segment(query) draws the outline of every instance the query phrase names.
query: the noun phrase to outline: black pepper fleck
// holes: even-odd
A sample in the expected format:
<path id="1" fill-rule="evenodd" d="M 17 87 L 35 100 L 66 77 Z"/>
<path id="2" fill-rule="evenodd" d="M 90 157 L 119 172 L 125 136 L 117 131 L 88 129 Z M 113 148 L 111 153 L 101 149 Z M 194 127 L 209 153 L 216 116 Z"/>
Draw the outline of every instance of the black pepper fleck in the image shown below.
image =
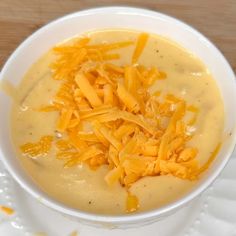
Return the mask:
<path id="1" fill-rule="evenodd" d="M 156 53 L 159 53 L 159 50 L 156 50 Z"/>
<path id="2" fill-rule="evenodd" d="M 87 203 L 92 204 L 92 202 L 90 201 Z"/>

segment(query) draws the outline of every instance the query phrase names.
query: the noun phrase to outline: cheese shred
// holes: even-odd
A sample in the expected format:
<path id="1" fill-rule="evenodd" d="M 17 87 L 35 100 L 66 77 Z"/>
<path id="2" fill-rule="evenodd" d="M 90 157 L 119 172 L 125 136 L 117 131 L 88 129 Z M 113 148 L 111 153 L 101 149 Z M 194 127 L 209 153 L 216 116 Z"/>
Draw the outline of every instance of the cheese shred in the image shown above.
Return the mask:
<path id="1" fill-rule="evenodd" d="M 15 212 L 12 208 L 0 205 L 0 210 L 6 214 L 9 215 L 15 214 L 13 213 Z"/>

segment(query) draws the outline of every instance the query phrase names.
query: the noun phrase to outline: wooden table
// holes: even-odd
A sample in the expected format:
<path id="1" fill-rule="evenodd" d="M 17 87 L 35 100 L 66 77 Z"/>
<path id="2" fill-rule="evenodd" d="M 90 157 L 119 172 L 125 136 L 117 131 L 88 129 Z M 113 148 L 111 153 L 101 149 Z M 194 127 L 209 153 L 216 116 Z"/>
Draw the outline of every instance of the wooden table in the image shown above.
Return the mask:
<path id="1" fill-rule="evenodd" d="M 40 27 L 52 20 L 69 13 L 92 7 L 112 5 L 126 5 L 147 8 L 165 13 L 171 15 L 180 19 L 191 25 L 200 31 L 216 44 L 229 61 L 235 72 L 236 72 L 236 0 L 156 0 L 98 0 L 0 0 L 0 68 L 17 46 L 29 35 Z"/>

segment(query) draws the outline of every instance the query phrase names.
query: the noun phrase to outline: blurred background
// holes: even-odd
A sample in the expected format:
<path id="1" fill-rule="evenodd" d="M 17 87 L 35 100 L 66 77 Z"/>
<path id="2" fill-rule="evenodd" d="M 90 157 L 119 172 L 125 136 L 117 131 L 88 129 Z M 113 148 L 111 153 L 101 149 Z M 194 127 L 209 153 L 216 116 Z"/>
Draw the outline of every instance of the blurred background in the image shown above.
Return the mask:
<path id="1" fill-rule="evenodd" d="M 116 5 L 123 6 L 132 6 L 145 8 L 161 12 L 177 18 L 191 25 L 200 31 L 218 46 L 229 61 L 235 72 L 236 72 L 236 0 L 149 0 L 0 0 L 0 69 L 14 49 L 28 36 L 42 26 L 51 21 L 66 14 L 88 8 L 103 6 L 112 6 Z"/>

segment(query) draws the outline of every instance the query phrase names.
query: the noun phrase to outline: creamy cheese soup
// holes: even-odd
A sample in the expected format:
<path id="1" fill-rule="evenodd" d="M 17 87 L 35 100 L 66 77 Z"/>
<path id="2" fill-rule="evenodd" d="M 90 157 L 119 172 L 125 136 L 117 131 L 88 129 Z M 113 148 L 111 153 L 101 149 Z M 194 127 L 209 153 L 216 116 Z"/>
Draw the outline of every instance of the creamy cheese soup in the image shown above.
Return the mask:
<path id="1" fill-rule="evenodd" d="M 66 168 L 63 161 L 55 157 L 57 150 L 54 144 L 46 155 L 34 157 L 30 157 L 21 152 L 20 146 L 30 142 L 34 143 L 39 141 L 42 136 L 51 135 L 56 139 L 60 139 L 61 135 L 56 129 L 56 125 L 59 115 L 58 111 L 46 112 L 40 112 L 39 108 L 50 103 L 59 88 L 61 81 L 52 79 L 52 71 L 49 67 L 57 57 L 51 49 L 30 67 L 17 89 L 17 98 L 12 109 L 12 139 L 16 148 L 18 157 L 24 169 L 39 187 L 49 195 L 60 202 L 77 209 L 93 213 L 117 215 L 124 214 L 126 210 L 127 189 L 122 186 L 119 181 L 110 186 L 103 180 L 109 169 L 109 165 L 102 165 L 94 170 L 84 163 Z M 149 35 L 148 41 L 138 60 L 138 64 L 148 67 L 155 67 L 166 73 L 166 79 L 157 80 L 149 88 L 150 93 L 172 94 L 186 101 L 186 103 L 198 108 L 198 116 L 190 131 L 194 133 L 193 137 L 188 141 L 187 145 L 198 149 L 196 157 L 200 166 L 204 165 L 217 145 L 221 140 L 224 123 L 224 108 L 220 93 L 214 80 L 205 65 L 196 57 L 171 40 L 157 35 Z M 139 201 L 139 207 L 137 211 L 146 211 L 155 209 L 177 200 L 190 191 L 196 183 L 197 180 L 179 178 L 170 174 L 164 174 L 155 176 L 147 176 L 136 181 L 129 188 L 130 194 L 135 195 Z M 85 35 L 90 37 L 89 45 L 127 41 L 136 41 L 140 33 L 135 31 L 119 30 L 91 31 Z M 130 66 L 135 44 L 129 46 L 112 50 L 111 54 L 120 53 L 120 58 L 108 61 L 119 66 Z M 70 44 L 75 39 L 71 39 L 65 43 Z"/>

